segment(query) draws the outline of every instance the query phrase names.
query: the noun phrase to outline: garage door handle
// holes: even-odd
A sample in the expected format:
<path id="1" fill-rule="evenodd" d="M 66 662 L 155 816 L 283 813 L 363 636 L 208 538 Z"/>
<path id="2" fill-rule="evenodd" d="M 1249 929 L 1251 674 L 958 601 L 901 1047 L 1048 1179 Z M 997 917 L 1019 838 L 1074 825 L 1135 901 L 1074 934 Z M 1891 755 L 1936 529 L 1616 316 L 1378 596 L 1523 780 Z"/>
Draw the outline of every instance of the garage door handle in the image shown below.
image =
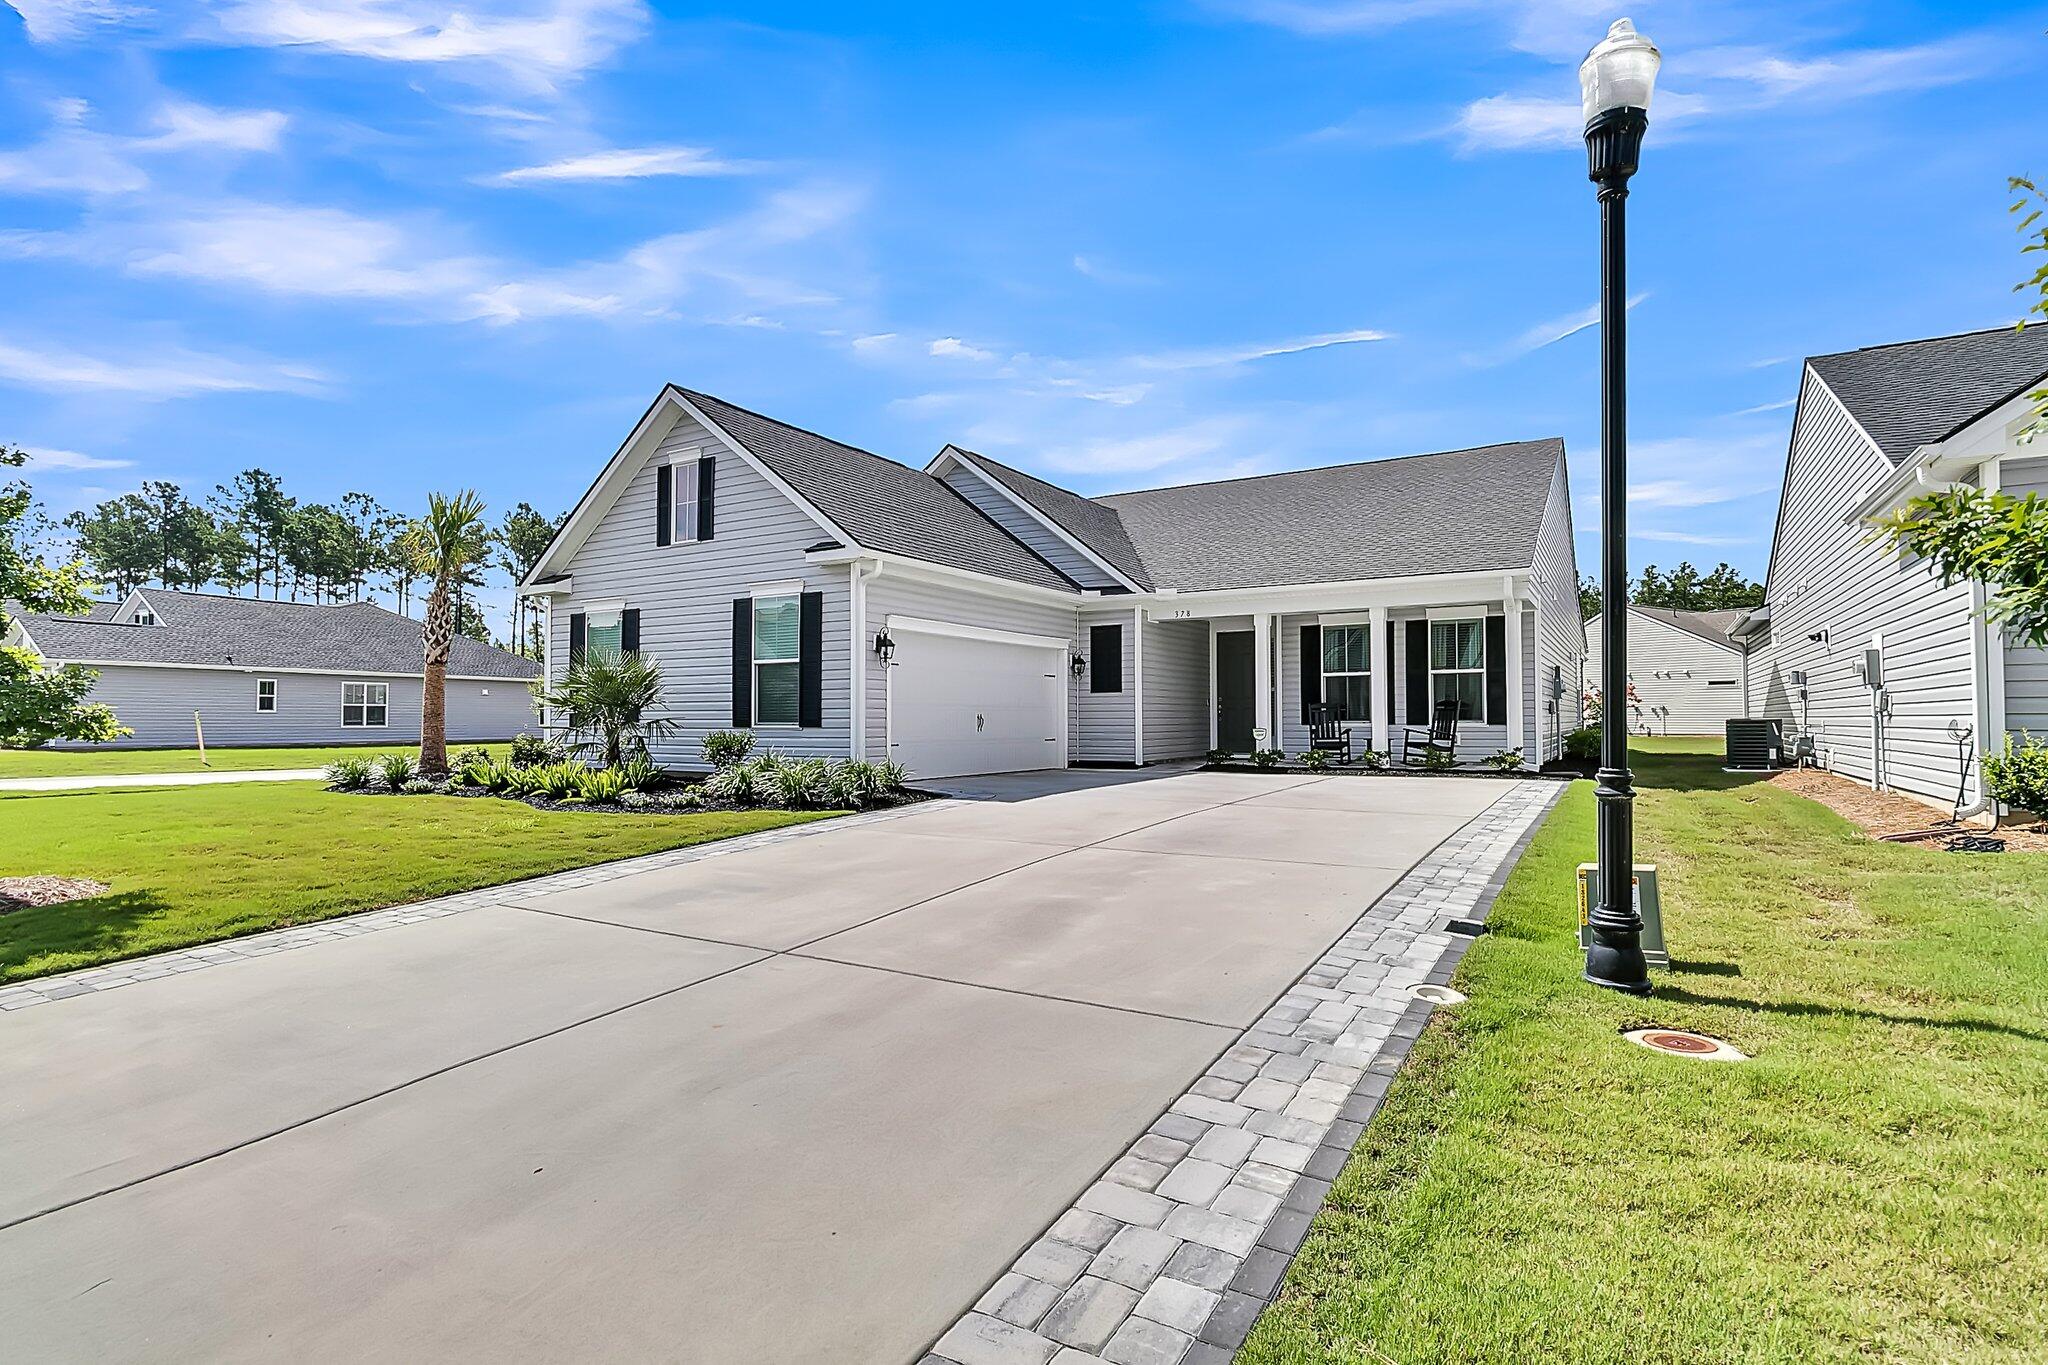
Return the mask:
<path id="1" fill-rule="evenodd" d="M 977 713 L 977 732 L 981 732 L 985 726 L 985 716 Z"/>

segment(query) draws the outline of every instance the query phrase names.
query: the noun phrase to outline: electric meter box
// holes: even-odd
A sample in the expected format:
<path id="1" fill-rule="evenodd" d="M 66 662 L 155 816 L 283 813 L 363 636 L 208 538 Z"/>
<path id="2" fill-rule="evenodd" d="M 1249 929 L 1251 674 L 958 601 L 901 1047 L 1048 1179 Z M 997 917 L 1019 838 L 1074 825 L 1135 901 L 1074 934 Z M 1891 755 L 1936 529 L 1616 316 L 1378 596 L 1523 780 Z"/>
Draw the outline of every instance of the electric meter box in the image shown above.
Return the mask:
<path id="1" fill-rule="evenodd" d="M 1661 906 L 1655 865 L 1636 864 L 1633 877 L 1635 908 L 1643 923 L 1641 941 L 1647 965 L 1654 968 L 1669 969 L 1670 962 L 1661 921 Z M 1579 941 L 1583 952 L 1591 947 L 1590 907 L 1597 902 L 1600 894 L 1600 877 L 1598 863 L 1578 864 L 1577 874 Z"/>

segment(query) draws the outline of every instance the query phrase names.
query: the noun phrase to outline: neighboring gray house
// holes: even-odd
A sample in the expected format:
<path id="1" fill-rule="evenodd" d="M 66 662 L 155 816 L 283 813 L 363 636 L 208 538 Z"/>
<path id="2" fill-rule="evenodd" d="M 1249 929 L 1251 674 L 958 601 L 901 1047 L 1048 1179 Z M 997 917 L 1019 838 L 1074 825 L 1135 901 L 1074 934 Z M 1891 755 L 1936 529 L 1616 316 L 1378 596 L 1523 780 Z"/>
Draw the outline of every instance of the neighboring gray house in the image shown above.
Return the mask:
<path id="1" fill-rule="evenodd" d="M 326 605 L 141 588 L 119 603 L 96 603 L 83 618 L 13 612 L 8 642 L 24 645 L 51 664 L 82 663 L 100 673 L 90 699 L 108 704 L 134 735 L 115 742 L 124 747 L 182 747 L 195 745 L 195 711 L 209 746 L 417 742 L 420 734 L 422 675 L 422 623 L 366 602 Z M 540 670 L 531 661 L 460 635 L 452 645 L 446 692 L 450 741 L 502 740 L 538 724 L 529 687 Z"/>
<path id="2" fill-rule="evenodd" d="M 1813 357 L 1804 367 L 1767 581 L 1767 602 L 1731 632 L 1747 644 L 1753 713 L 1783 721 L 1788 734 L 1810 736 L 1822 766 L 1869 785 L 1948 805 L 1956 798 L 1963 756 L 1998 746 L 2007 732 L 2048 732 L 2048 652 L 2009 647 L 1981 615 L 1985 590 L 1969 583 L 1944 584 L 1926 565 L 1872 537 L 1874 521 L 1919 494 L 1958 483 L 2015 492 L 2048 491 L 2048 449 L 2021 442 L 2032 409 L 2028 394 L 2048 381 L 2048 327 L 2010 327 Z M 1962 782 L 1966 804 L 1982 804 L 1975 761 Z"/>
<path id="3" fill-rule="evenodd" d="M 1088 499 L 956 446 L 916 470 L 687 389 L 665 388 L 574 510 L 521 591 L 549 602 L 551 672 L 588 649 L 637 650 L 660 662 L 678 735 L 656 752 L 668 764 L 695 765 L 706 732 L 736 726 L 787 755 L 891 757 L 922 777 L 1100 764 L 1136 765 L 1223 749 L 1306 748 L 1309 705 L 1340 707 L 1360 746 L 1399 749 L 1398 726 L 1425 722 L 1432 697 L 1458 697 L 1467 709 L 1459 750 L 1474 759 L 1512 746 L 1535 765 L 1555 755 L 1576 700 L 1582 642 L 1562 442 L 1544 440 Z"/>
<path id="4" fill-rule="evenodd" d="M 1725 721 L 1749 715 L 1743 646 L 1728 633 L 1746 614 L 1741 610 L 1693 611 L 1631 604 L 1628 610 L 1628 661 L 1641 706 L 1628 712 L 1631 730 L 1657 735 L 1722 735 Z M 1600 676 L 1599 615 L 1586 622 L 1586 677 L 1595 684 Z"/>

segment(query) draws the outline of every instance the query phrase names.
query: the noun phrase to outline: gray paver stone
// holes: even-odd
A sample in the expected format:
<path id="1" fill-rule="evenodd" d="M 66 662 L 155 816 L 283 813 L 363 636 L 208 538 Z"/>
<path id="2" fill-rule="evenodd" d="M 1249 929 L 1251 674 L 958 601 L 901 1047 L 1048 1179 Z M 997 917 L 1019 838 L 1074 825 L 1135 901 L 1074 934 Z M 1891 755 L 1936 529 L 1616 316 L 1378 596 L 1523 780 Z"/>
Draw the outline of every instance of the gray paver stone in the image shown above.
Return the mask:
<path id="1" fill-rule="evenodd" d="M 1244 1185 L 1232 1184 L 1221 1192 L 1209 1206 L 1218 1213 L 1256 1223 L 1263 1223 L 1279 1209 L 1282 1201 L 1279 1197 Z"/>
<path id="2" fill-rule="evenodd" d="M 1198 1159 L 1191 1156 L 1177 1165 L 1157 1187 L 1157 1191 L 1162 1197 L 1182 1203 L 1207 1207 L 1229 1182 L 1233 1173 L 1230 1167 Z"/>
<path id="3" fill-rule="evenodd" d="M 1259 1225 L 1206 1210 L 1183 1206 L 1175 1209 L 1165 1220 L 1164 1230 L 1177 1237 L 1240 1256 L 1249 1254 L 1257 1242 L 1260 1230 Z"/>
<path id="4" fill-rule="evenodd" d="M 1155 1229 L 1138 1227 L 1126 1227 L 1116 1234 L 1098 1254 L 1088 1268 L 1088 1275 L 1115 1281 L 1141 1291 L 1159 1275 L 1180 1245 L 1179 1239 Z"/>
<path id="5" fill-rule="evenodd" d="M 1047 1235 L 1055 1240 L 1097 1252 L 1125 1225 L 1108 1216 L 1079 1209 L 1070 1209 L 1053 1224 Z"/>
<path id="6" fill-rule="evenodd" d="M 1021 1273 L 1063 1289 L 1073 1283 L 1083 1272 L 1092 1258 L 1092 1252 L 1083 1248 L 1043 1238 L 1017 1258 L 1013 1268 Z"/>
<path id="7" fill-rule="evenodd" d="M 1123 1222 L 1145 1227 L 1158 1227 L 1173 1207 L 1170 1202 L 1156 1195 L 1110 1182 L 1097 1182 L 1077 1202 L 1082 1209 L 1103 1214 Z"/>
<path id="8" fill-rule="evenodd" d="M 1047 1365 L 1058 1344 L 1037 1334 L 980 1313 L 968 1313 L 937 1342 L 935 1353 L 960 1365 Z"/>
<path id="9" fill-rule="evenodd" d="M 1144 1292 L 1135 1311 L 1137 1316 L 1169 1326 L 1192 1336 L 1200 1331 L 1209 1314 L 1220 1298 L 1217 1293 L 1192 1284 L 1163 1277 Z"/>
<path id="10" fill-rule="evenodd" d="M 1189 1335 L 1159 1323 L 1140 1318 L 1132 1318 L 1121 1327 L 1102 1352 L 1104 1359 L 1118 1365 L 1178 1365 L 1193 1340 Z"/>
<path id="11" fill-rule="evenodd" d="M 1061 1289 L 1015 1272 L 1005 1274 L 975 1305 L 976 1311 L 988 1314 L 1016 1326 L 1034 1328 L 1061 1296 Z"/>
<path id="12" fill-rule="evenodd" d="M 1240 1261 L 1217 1249 L 1194 1243 L 1183 1243 L 1167 1264 L 1165 1273 L 1169 1277 L 1220 1292 L 1230 1284 L 1240 1266 Z"/>
<path id="13" fill-rule="evenodd" d="M 1252 1159 L 1264 1164 L 1298 1172 L 1304 1169 L 1316 1149 L 1311 1145 L 1289 1141 L 1275 1137 L 1266 1137 L 1254 1150 Z"/>
<path id="14" fill-rule="evenodd" d="M 1104 1175 L 1104 1179 L 1136 1189 L 1148 1191 L 1153 1190 L 1168 1173 L 1170 1166 L 1154 1161 L 1150 1161 L 1127 1153 L 1111 1165 Z"/>
<path id="15" fill-rule="evenodd" d="M 1092 1277 L 1084 1277 L 1063 1295 L 1042 1323 L 1042 1332 L 1055 1342 L 1088 1350 L 1100 1350 L 1129 1315 L 1139 1299 L 1137 1291 L 1125 1285 Z"/>
<path id="16" fill-rule="evenodd" d="M 1187 1153 L 1195 1158 L 1233 1168 L 1242 1164 L 1249 1156 L 1258 1141 L 1258 1136 L 1244 1129 L 1218 1127 L 1211 1130 Z"/>
<path id="17" fill-rule="evenodd" d="M 1189 1153 L 1191 1143 L 1155 1133 L 1147 1133 L 1132 1145 L 1129 1154 L 1144 1160 L 1170 1165 Z"/>

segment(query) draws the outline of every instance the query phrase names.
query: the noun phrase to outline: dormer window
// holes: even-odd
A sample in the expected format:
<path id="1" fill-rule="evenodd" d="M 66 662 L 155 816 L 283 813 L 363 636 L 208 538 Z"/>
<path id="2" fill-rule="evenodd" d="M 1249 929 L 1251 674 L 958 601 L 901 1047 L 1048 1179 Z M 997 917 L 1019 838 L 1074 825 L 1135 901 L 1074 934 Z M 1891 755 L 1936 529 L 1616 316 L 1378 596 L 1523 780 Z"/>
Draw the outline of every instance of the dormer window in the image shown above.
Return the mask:
<path id="1" fill-rule="evenodd" d="M 131 623 L 142 626 L 154 626 L 159 622 L 148 606 L 140 606 L 131 618 Z"/>

